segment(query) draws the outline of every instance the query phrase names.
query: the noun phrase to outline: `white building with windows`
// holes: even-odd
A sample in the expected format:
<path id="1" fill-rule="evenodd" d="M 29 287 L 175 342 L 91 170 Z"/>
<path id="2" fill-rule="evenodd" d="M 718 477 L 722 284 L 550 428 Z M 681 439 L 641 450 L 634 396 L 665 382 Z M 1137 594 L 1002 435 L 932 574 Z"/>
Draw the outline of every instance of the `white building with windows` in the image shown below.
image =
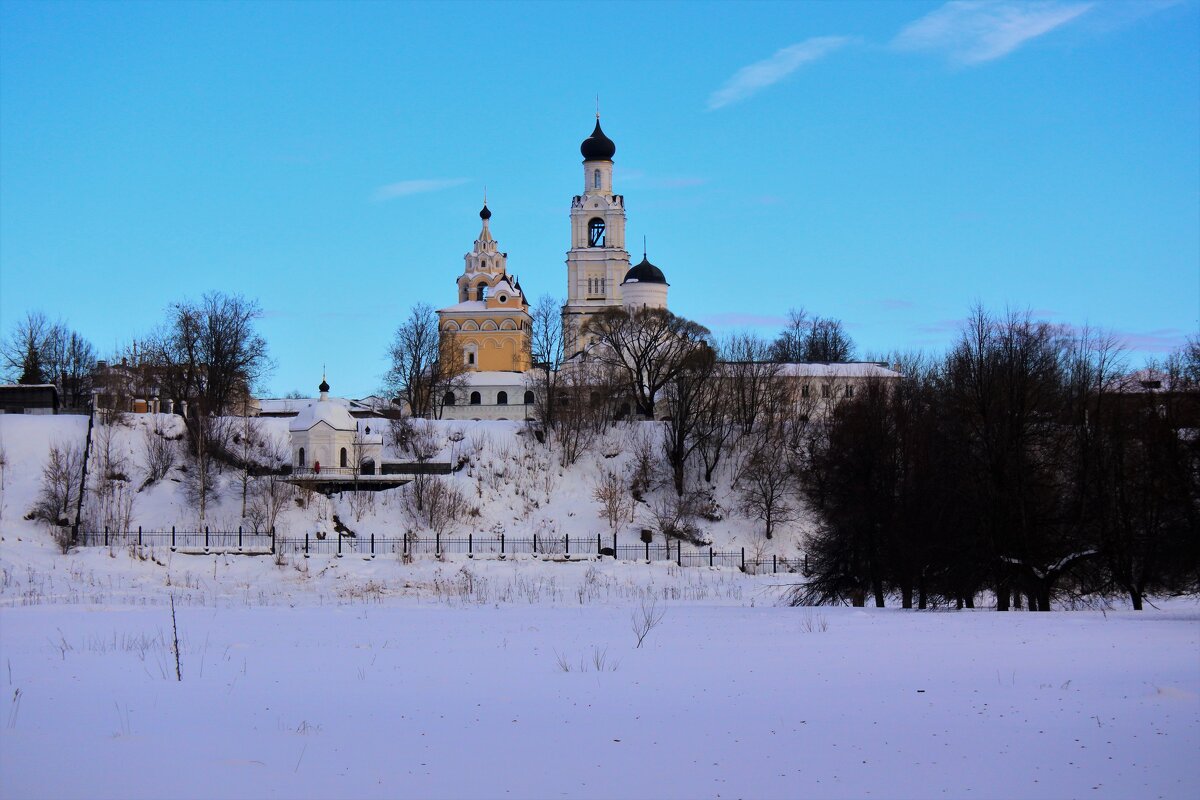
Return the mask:
<path id="1" fill-rule="evenodd" d="M 341 398 L 330 398 L 328 382 L 324 378 L 318 388 L 320 393 L 318 399 L 306 402 L 289 421 L 289 433 L 292 452 L 293 473 L 324 472 L 331 474 L 348 473 L 375 474 L 382 461 L 383 440 L 381 427 L 383 420 L 370 418 L 358 419 L 351 415 L 349 401 Z"/>

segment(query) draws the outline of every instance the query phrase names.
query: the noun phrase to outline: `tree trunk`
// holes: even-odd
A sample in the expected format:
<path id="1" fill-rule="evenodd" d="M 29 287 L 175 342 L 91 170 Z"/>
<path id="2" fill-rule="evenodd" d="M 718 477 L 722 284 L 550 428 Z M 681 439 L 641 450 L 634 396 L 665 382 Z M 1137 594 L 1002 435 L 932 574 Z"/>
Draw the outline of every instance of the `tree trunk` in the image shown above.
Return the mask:
<path id="1" fill-rule="evenodd" d="M 913 606 L 912 594 L 913 595 L 912 587 L 908 585 L 901 586 L 902 604 L 902 609 L 911 609 Z"/>
<path id="2" fill-rule="evenodd" d="M 852 606 L 858 608 L 865 607 L 865 591 L 860 588 L 852 591 L 851 596 Z"/>
<path id="3" fill-rule="evenodd" d="M 996 611 L 1008 611 L 1010 607 L 1010 599 L 1009 588 L 1006 582 L 999 582 L 996 588 Z"/>
<path id="4" fill-rule="evenodd" d="M 876 608 L 884 608 L 885 606 L 882 582 L 878 580 L 874 581 L 873 590 L 875 601 Z"/>
<path id="5" fill-rule="evenodd" d="M 1140 591 L 1132 587 L 1129 590 L 1130 597 L 1133 606 L 1133 610 L 1139 611 L 1143 610 L 1143 597 Z"/>

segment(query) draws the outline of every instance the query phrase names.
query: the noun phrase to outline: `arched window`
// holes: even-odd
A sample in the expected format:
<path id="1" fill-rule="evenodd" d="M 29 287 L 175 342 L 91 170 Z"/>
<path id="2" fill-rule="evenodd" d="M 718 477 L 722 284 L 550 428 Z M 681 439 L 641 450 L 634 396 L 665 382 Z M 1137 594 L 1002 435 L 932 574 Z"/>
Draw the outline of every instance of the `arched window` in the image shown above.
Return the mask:
<path id="1" fill-rule="evenodd" d="M 481 301 L 486 300 L 488 287 L 486 283 L 482 282 L 477 286 L 477 300 Z"/>
<path id="2" fill-rule="evenodd" d="M 306 459 L 305 448 L 300 447 L 298 451 L 298 459 L 297 457 L 298 466 L 303 467 L 306 465 Z"/>
<path id="3" fill-rule="evenodd" d="M 531 390 L 526 390 L 524 394 L 523 400 L 525 405 L 529 405 L 534 403 L 534 392 Z"/>
<path id="4" fill-rule="evenodd" d="M 477 391 L 473 391 L 470 396 L 470 405 L 481 405 L 481 394 Z"/>
<path id="5" fill-rule="evenodd" d="M 589 230 L 589 247 L 605 247 L 605 223 L 603 219 L 597 218 L 593 218 L 589 223 L 588 232 Z"/>
<path id="6" fill-rule="evenodd" d="M 443 397 L 443 405 L 448 406 L 454 406 L 456 402 L 455 394 L 452 392 L 446 392 Z"/>
<path id="7" fill-rule="evenodd" d="M 497 393 L 497 397 L 496 401 L 497 405 L 508 405 L 508 396 L 506 391 L 500 391 Z"/>
<path id="8" fill-rule="evenodd" d="M 595 169 L 593 175 L 593 188 L 597 189 L 601 189 L 601 175 L 599 169 Z"/>
<path id="9" fill-rule="evenodd" d="M 375 461 L 371 458 L 364 458 L 360 464 L 360 472 L 364 475 L 375 475 Z"/>
<path id="10" fill-rule="evenodd" d="M 341 448 L 340 453 L 340 467 L 345 468 L 348 466 L 348 456 L 346 448 Z"/>
<path id="11" fill-rule="evenodd" d="M 481 268 L 482 271 L 486 271 L 487 267 L 487 263 L 486 259 L 482 259 L 480 264 Z"/>

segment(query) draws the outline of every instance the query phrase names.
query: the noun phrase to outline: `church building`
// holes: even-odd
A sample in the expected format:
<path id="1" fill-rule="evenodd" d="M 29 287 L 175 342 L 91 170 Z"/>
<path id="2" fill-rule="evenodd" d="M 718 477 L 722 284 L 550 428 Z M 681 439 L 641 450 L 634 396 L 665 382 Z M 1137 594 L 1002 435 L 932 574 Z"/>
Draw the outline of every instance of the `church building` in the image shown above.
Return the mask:
<path id="1" fill-rule="evenodd" d="M 456 282 L 457 303 L 438 311 L 444 357 L 461 358 L 467 372 L 464 391 L 446 393 L 442 416 L 454 419 L 525 419 L 532 415 L 532 394 L 525 382 L 525 373 L 532 367 L 530 307 L 518 279 L 507 272 L 507 253 L 501 252 L 490 230 L 491 213 L 485 202 L 479 215 L 483 226 Z M 603 133 L 598 113 L 593 133 L 580 144 L 583 170 L 583 193 L 572 197 L 570 211 L 570 248 L 566 254 L 567 298 L 562 310 L 565 355 L 569 360 L 587 348 L 581 334 L 581 328 L 589 317 L 609 308 L 666 308 L 668 285 L 664 273 L 645 258 L 633 267 L 626 246 L 626 221 L 624 195 L 613 193 L 615 143 Z"/>

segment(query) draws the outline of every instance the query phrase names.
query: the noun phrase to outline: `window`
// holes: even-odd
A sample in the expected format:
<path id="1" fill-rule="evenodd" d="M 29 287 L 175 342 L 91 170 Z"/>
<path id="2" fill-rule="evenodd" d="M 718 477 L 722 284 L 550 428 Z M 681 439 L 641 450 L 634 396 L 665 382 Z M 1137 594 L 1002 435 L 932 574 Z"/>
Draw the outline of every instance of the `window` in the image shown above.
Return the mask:
<path id="1" fill-rule="evenodd" d="M 343 468 L 348 466 L 348 456 L 346 448 L 341 448 L 340 453 L 340 462 L 339 466 Z"/>
<path id="2" fill-rule="evenodd" d="M 499 303 L 504 304 L 507 300 L 507 296 L 503 294 L 499 294 L 498 299 Z"/>
<path id="3" fill-rule="evenodd" d="M 801 386 L 801 398 L 808 398 L 810 395 L 810 388 L 808 384 L 806 384 Z"/>
<path id="4" fill-rule="evenodd" d="M 486 283 L 482 282 L 477 286 L 477 300 L 483 301 L 487 299 L 487 293 L 488 287 Z"/>
<path id="5" fill-rule="evenodd" d="M 829 398 L 831 395 L 830 386 L 827 384 L 823 384 L 821 387 L 821 394 L 823 398 Z"/>
<path id="6" fill-rule="evenodd" d="M 298 451 L 298 456 L 297 460 L 298 466 L 303 467 L 306 465 L 306 459 L 305 448 L 301 447 Z"/>
<path id="7" fill-rule="evenodd" d="M 470 394 L 470 405 L 481 405 L 481 396 L 479 392 L 475 391 Z"/>
<path id="8" fill-rule="evenodd" d="M 605 221 L 599 218 L 593 218 L 589 223 L 588 229 L 589 233 L 589 247 L 605 247 Z"/>
<path id="9" fill-rule="evenodd" d="M 496 405 L 508 405 L 508 397 L 507 392 L 503 391 L 499 391 L 497 394 Z"/>
<path id="10" fill-rule="evenodd" d="M 487 269 L 487 263 L 486 259 L 482 259 L 480 265 L 481 271 L 486 271 Z"/>
<path id="11" fill-rule="evenodd" d="M 601 175 L 599 169 L 595 169 L 593 175 L 593 188 L 597 189 L 601 189 Z"/>
<path id="12" fill-rule="evenodd" d="M 844 394 L 846 398 L 852 398 L 854 395 L 854 386 L 848 384 L 845 388 Z"/>
<path id="13" fill-rule="evenodd" d="M 466 353 L 466 363 L 469 365 L 474 365 L 476 355 L 474 351 L 470 351 Z"/>
<path id="14" fill-rule="evenodd" d="M 524 396 L 523 400 L 525 405 L 529 405 L 534 403 L 534 394 L 532 390 L 528 390 L 524 392 Z"/>
<path id="15" fill-rule="evenodd" d="M 454 406 L 456 402 L 456 398 L 454 392 L 446 392 L 443 397 L 443 405 L 448 406 Z"/>

